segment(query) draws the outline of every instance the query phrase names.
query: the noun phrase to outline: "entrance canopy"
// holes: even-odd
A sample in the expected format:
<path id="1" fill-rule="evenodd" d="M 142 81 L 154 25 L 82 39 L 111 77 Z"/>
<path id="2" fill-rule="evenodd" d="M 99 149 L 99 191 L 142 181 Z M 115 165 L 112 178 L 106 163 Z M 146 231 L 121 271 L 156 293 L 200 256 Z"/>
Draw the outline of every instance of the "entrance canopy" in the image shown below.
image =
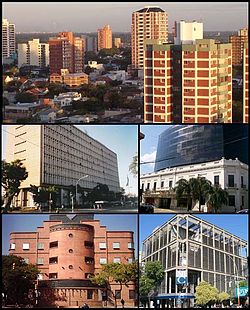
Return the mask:
<path id="1" fill-rule="evenodd" d="M 194 294 L 190 293 L 178 293 L 180 294 L 173 293 L 169 293 L 167 294 L 161 294 L 155 297 L 157 299 L 190 299 L 195 298 Z"/>

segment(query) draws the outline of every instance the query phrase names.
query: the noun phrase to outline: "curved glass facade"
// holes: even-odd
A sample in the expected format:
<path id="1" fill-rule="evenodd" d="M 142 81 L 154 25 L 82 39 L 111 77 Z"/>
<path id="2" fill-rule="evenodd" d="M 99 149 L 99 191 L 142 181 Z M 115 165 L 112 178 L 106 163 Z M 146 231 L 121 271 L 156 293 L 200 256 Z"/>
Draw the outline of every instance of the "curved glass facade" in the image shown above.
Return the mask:
<path id="1" fill-rule="evenodd" d="M 154 171 L 158 171 L 167 168 L 198 163 L 207 162 L 220 159 L 224 157 L 227 159 L 235 159 L 236 157 L 243 162 L 248 164 L 248 130 L 247 125 L 235 124 L 224 125 L 175 125 L 167 126 L 167 129 L 159 136 L 156 159 Z"/>

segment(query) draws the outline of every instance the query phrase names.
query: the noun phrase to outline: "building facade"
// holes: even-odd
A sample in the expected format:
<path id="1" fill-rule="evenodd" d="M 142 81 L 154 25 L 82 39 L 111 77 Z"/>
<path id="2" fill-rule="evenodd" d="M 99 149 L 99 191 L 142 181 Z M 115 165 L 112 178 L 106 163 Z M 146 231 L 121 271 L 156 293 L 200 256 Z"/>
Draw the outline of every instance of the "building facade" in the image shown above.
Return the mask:
<path id="1" fill-rule="evenodd" d="M 22 65 L 32 65 L 41 67 L 45 67 L 49 65 L 49 44 L 44 43 L 40 43 L 40 39 L 34 39 L 26 43 L 18 44 L 18 65 L 19 69 Z"/>
<path id="2" fill-rule="evenodd" d="M 248 165 L 243 163 L 237 159 L 230 159 L 220 158 L 222 159 L 198 164 L 189 164 L 181 166 L 169 168 L 155 172 L 144 174 L 140 176 L 140 186 L 142 194 L 142 198 L 145 203 L 149 203 L 161 208 L 173 210 L 177 209 L 177 204 L 176 195 L 174 189 L 177 185 L 177 182 L 182 179 L 189 180 L 193 178 L 203 177 L 210 181 L 213 185 L 219 185 L 220 187 L 228 192 L 228 205 L 224 205 L 219 212 L 232 213 L 249 207 L 248 196 Z M 178 210 L 187 212 L 187 198 L 183 197 L 178 203 Z M 204 199 L 201 205 L 202 212 L 216 212 L 211 207 L 209 203 Z M 199 206 L 198 202 L 192 202 L 188 211 L 199 211 Z"/>
<path id="3" fill-rule="evenodd" d="M 175 23 L 174 44 L 178 45 L 183 44 L 189 44 L 194 42 L 198 39 L 203 39 L 203 23 L 195 21 L 191 22 L 187 22 L 183 20 L 179 22 L 175 22 Z"/>
<path id="4" fill-rule="evenodd" d="M 112 48 L 112 30 L 110 26 L 109 25 L 105 25 L 102 29 L 98 29 L 98 36 L 97 43 L 98 51 L 100 51 L 102 49 L 108 49 Z"/>
<path id="5" fill-rule="evenodd" d="M 38 227 L 36 232 L 12 232 L 10 235 L 10 254 L 22 257 L 26 263 L 36 264 L 40 272 L 36 285 L 38 291 L 40 296 L 38 300 L 38 306 L 43 307 L 81 307 L 85 301 L 92 307 L 99 307 L 104 305 L 113 306 L 114 301 L 112 295 L 104 287 L 94 284 L 89 278 L 100 271 L 103 265 L 115 262 L 125 264 L 134 262 L 134 240 L 132 231 L 109 231 L 106 226 L 101 225 L 100 220 L 94 220 L 94 215 L 76 215 L 71 219 L 64 215 L 51 215 L 49 221 L 44 221 L 42 226 Z M 123 285 L 122 292 L 119 284 L 111 283 L 111 288 L 117 295 L 118 303 L 122 298 L 128 306 L 135 306 L 135 286 L 131 281 L 127 286 Z"/>
<path id="6" fill-rule="evenodd" d="M 182 43 L 181 45 L 165 44 L 161 41 L 157 40 L 146 41 L 144 63 L 144 122 L 149 123 L 213 123 L 217 122 L 232 123 L 232 67 L 231 44 L 217 44 L 213 39 L 197 39 L 194 43 L 188 44 Z"/>
<path id="7" fill-rule="evenodd" d="M 116 37 L 115 39 L 114 37 L 114 45 L 116 48 L 120 48 L 122 44 L 121 38 L 120 37 Z"/>
<path id="8" fill-rule="evenodd" d="M 220 124 L 216 125 L 178 125 L 166 126 L 166 128 L 159 136 L 154 170 L 159 171 L 163 169 L 184 165 L 207 162 L 215 160 L 219 160 L 223 157 L 226 159 L 233 159 L 237 158 L 242 162 L 248 164 L 248 125 L 242 124 Z"/>
<path id="9" fill-rule="evenodd" d="M 61 69 L 68 69 L 70 73 L 79 73 L 83 72 L 84 68 L 84 53 L 85 49 L 84 44 L 84 39 L 78 37 L 74 37 L 73 32 L 60 32 L 57 38 L 49 38 L 49 54 L 50 74 L 56 73 L 59 74 L 61 73 Z"/>
<path id="10" fill-rule="evenodd" d="M 11 57 L 15 54 L 16 50 L 16 48 L 15 43 L 16 45 L 15 36 L 15 24 L 11 23 L 6 19 L 3 19 L 2 22 L 2 57 L 3 59 Z"/>
<path id="11" fill-rule="evenodd" d="M 164 42 L 168 42 L 168 14 L 162 9 L 156 6 L 145 6 L 144 8 L 132 13 L 132 30 L 131 34 L 132 60 L 132 64 L 134 68 L 143 68 L 144 64 L 144 45 L 146 39 L 158 39 Z"/>
<path id="12" fill-rule="evenodd" d="M 238 35 L 234 35 L 229 37 L 229 40 L 232 45 L 232 64 L 235 65 L 239 65 L 241 64 L 243 59 L 243 55 L 244 43 L 248 42 L 248 28 L 243 28 L 238 31 Z"/>
<path id="13" fill-rule="evenodd" d="M 248 43 L 244 43 L 243 50 L 243 121 L 244 123 L 248 123 L 249 121 L 249 71 L 248 73 L 249 67 L 249 52 Z"/>
<path id="14" fill-rule="evenodd" d="M 247 252 L 248 247 L 246 241 L 217 226 L 192 215 L 182 214 L 173 217 L 166 223 L 156 229 L 143 241 L 142 256 L 141 260 L 142 264 L 148 261 L 160 261 L 165 269 L 165 277 L 158 289 L 158 295 L 154 298 L 164 307 L 171 308 L 176 307 L 185 308 L 194 306 L 194 300 L 195 288 L 201 281 L 205 281 L 216 287 L 221 292 L 231 293 L 232 287 L 236 288 L 236 281 L 246 280 L 248 275 Z M 182 304 L 176 301 L 181 298 Z"/>
<path id="15" fill-rule="evenodd" d="M 29 174 L 28 178 L 21 183 L 21 190 L 14 204 L 21 207 L 34 206 L 33 197 L 29 190 L 31 184 L 39 187 L 44 186 L 55 185 L 58 189 L 60 197 L 56 204 L 61 206 L 62 204 L 66 206 L 71 204 L 70 195 L 70 188 L 75 187 L 78 180 L 83 177 L 78 183 L 86 192 L 95 187 L 97 183 L 106 184 L 112 192 L 119 192 L 120 190 L 117 159 L 117 155 L 112 151 L 96 140 L 72 125 L 12 125 L 8 128 L 6 160 L 8 162 L 18 159 L 22 161 Z M 80 196 L 76 198 L 79 200 Z"/>
<path id="16" fill-rule="evenodd" d="M 70 73 L 69 74 L 68 69 L 66 69 L 66 73 L 64 69 L 63 71 L 65 72 L 60 74 L 55 73 L 50 75 L 50 83 L 62 83 L 70 87 L 77 87 L 84 84 L 88 84 L 89 83 L 89 79 L 88 75 L 83 72 L 81 73 Z"/>

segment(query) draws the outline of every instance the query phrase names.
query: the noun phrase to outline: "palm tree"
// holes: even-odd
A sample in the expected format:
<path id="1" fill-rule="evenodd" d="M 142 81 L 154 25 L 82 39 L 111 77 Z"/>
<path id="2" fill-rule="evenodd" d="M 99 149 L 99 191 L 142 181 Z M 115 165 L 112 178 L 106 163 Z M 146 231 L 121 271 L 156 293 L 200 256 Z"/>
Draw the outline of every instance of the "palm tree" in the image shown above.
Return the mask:
<path id="1" fill-rule="evenodd" d="M 216 213 L 219 211 L 217 210 L 223 206 L 221 205 L 226 205 L 228 202 L 228 195 L 227 191 L 222 189 L 219 184 L 214 186 L 211 186 L 209 193 L 208 192 L 209 196 L 208 201 L 211 205 L 215 212 Z"/>
<path id="2" fill-rule="evenodd" d="M 177 202 L 180 201 L 178 200 L 184 196 L 188 197 L 187 198 L 187 210 L 188 212 L 191 205 L 192 207 L 192 190 L 190 184 L 190 182 L 184 179 L 180 179 L 176 184 L 178 185 L 174 188 L 176 195 Z"/>
<path id="3" fill-rule="evenodd" d="M 201 212 L 201 203 L 203 199 L 207 199 L 210 191 L 211 189 L 212 183 L 204 177 L 199 177 L 197 178 L 191 178 L 189 181 L 191 188 L 192 196 L 195 201 L 198 201 L 199 205 L 199 212 Z"/>

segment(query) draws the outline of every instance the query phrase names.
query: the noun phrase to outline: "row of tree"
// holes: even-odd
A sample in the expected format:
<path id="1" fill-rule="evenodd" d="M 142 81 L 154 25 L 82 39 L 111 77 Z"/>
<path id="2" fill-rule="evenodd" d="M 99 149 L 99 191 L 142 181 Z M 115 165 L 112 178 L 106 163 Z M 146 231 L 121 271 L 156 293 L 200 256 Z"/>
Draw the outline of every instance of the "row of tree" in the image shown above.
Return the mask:
<path id="1" fill-rule="evenodd" d="M 188 211 L 193 208 L 194 204 L 198 202 L 199 206 L 199 213 L 201 209 L 202 202 L 206 202 L 217 213 L 220 208 L 228 203 L 228 195 L 227 191 L 222 189 L 220 185 L 213 185 L 210 181 L 203 177 L 196 178 L 191 178 L 188 180 L 184 179 L 180 179 L 177 183 L 175 190 L 178 205 L 180 201 L 184 196 L 187 200 L 187 209 Z"/>

